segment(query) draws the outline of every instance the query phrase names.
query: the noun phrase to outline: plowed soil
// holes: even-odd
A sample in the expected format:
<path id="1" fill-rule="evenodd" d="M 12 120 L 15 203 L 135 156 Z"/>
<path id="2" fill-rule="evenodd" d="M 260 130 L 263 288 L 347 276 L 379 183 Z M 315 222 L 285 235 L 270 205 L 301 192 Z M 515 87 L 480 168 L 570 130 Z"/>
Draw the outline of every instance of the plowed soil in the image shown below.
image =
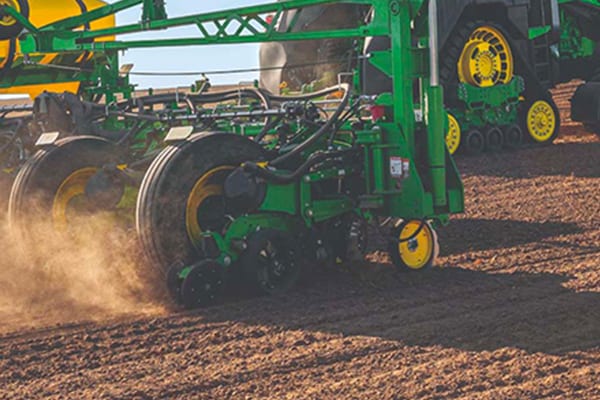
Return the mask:
<path id="1" fill-rule="evenodd" d="M 439 267 L 419 274 L 397 274 L 384 252 L 373 251 L 364 264 L 333 271 L 317 271 L 299 288 L 282 298 L 243 298 L 194 312 L 162 311 L 150 316 L 131 314 L 90 322 L 80 319 L 30 328 L 4 326 L 0 338 L 0 399 L 74 398 L 113 399 L 197 398 L 234 399 L 534 399 L 600 399 L 600 140 L 568 120 L 567 101 L 574 85 L 560 87 L 555 93 L 559 106 L 565 110 L 562 136 L 554 146 L 521 149 L 511 152 L 458 159 L 464 178 L 468 211 L 439 232 L 442 251 Z"/>

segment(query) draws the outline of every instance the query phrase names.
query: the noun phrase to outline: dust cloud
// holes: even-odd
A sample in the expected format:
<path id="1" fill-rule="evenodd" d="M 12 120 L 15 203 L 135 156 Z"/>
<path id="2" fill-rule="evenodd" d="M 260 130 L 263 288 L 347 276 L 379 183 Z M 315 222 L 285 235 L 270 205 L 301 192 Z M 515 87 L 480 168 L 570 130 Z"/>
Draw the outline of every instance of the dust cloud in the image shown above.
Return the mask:
<path id="1" fill-rule="evenodd" d="M 73 222 L 67 231 L 59 232 L 48 223 L 29 221 L 21 232 L 8 225 L 5 208 L 0 210 L 0 332 L 26 327 L 50 326 L 65 323 L 105 319 L 126 314 L 139 315 L 161 314 L 166 311 L 164 289 L 164 279 L 146 265 L 136 243 L 135 234 L 131 229 L 117 229 L 112 216 L 100 215 L 81 217 Z"/>

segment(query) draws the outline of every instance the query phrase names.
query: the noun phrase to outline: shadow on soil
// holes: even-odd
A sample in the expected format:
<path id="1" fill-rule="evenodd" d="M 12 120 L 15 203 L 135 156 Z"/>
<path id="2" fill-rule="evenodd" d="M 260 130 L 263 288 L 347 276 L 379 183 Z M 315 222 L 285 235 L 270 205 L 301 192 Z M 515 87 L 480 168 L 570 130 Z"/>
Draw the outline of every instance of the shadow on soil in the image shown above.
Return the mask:
<path id="1" fill-rule="evenodd" d="M 457 163 L 460 172 L 466 175 L 472 174 L 486 176 L 513 178 L 532 178 L 540 176 L 600 177 L 600 164 L 598 160 L 600 156 L 600 141 L 590 143 L 561 143 L 548 146 L 525 148 L 512 152 L 504 152 L 496 154 L 487 153 L 479 156 L 458 158 Z"/>
<path id="2" fill-rule="evenodd" d="M 313 275 L 313 282 L 283 297 L 271 298 L 257 298 L 221 305 L 198 311 L 205 322 L 237 321 L 252 325 L 272 325 L 290 330 L 306 331 L 306 342 L 316 341 L 313 335 L 317 331 L 349 336 L 369 336 L 397 342 L 399 346 L 437 346 L 473 351 L 492 351 L 504 348 L 518 348 L 532 353 L 539 352 L 558 355 L 600 346 L 600 292 L 574 292 L 563 285 L 570 279 L 560 275 L 521 273 L 507 274 L 479 272 L 456 267 L 435 269 L 417 274 L 397 273 L 390 265 L 380 266 L 375 278 L 366 279 L 348 271 Z"/>
<path id="3" fill-rule="evenodd" d="M 496 273 L 476 271 L 457 265 L 415 273 L 399 273 L 390 264 L 364 263 L 354 266 L 312 271 L 301 288 L 282 297 L 241 299 L 197 312 L 207 321 L 238 321 L 254 325 L 270 325 L 305 331 L 310 343 L 312 332 L 326 332 L 348 336 L 374 336 L 412 346 L 438 346 L 474 351 L 491 351 L 507 347 L 518 348 L 531 352 L 558 354 L 600 346 L 600 292 L 576 292 L 568 287 L 569 276 L 532 272 Z M 441 233 L 451 254 L 525 244 L 552 236 L 579 231 L 575 225 L 567 224 L 477 220 L 457 220 Z M 600 246 L 586 250 L 590 260 L 600 253 Z M 557 262 L 568 263 L 570 259 L 562 258 Z M 553 262 L 549 260 L 533 260 L 533 262 Z"/>
<path id="4" fill-rule="evenodd" d="M 449 225 L 438 229 L 440 243 L 442 244 L 441 256 L 460 254 L 475 251 L 512 247 L 541 241 L 551 237 L 572 234 L 581 232 L 581 228 L 572 223 L 551 222 L 537 223 L 524 221 L 479 219 L 453 219 Z"/>

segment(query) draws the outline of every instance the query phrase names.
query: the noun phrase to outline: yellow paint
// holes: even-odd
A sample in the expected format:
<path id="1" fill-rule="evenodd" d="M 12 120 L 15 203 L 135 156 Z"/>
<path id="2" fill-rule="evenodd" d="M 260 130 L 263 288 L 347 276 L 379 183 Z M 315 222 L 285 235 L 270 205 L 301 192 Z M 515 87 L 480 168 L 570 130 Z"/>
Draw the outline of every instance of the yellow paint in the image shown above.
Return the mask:
<path id="1" fill-rule="evenodd" d="M 403 263 L 409 268 L 414 270 L 418 270 L 425 267 L 431 260 L 434 255 L 435 247 L 435 241 L 433 233 L 428 224 L 425 224 L 419 233 L 413 239 L 406 241 L 402 241 L 410 237 L 421 227 L 421 221 L 408 221 L 404 226 L 399 236 L 398 253 Z"/>
<path id="2" fill-rule="evenodd" d="M 58 229 L 66 230 L 68 223 L 68 217 L 69 209 L 72 205 L 73 200 L 84 195 L 86 185 L 89 180 L 98 170 L 98 168 L 93 167 L 90 167 L 77 170 L 67 177 L 61 184 L 54 197 L 52 209 L 52 219 L 55 227 Z"/>
<path id="3" fill-rule="evenodd" d="M 76 1 L 70 0 L 27 0 L 29 4 L 30 10 L 29 20 L 34 25 L 39 27 L 44 26 L 65 18 L 81 14 L 81 10 Z M 73 92 L 77 92 L 80 84 L 76 82 L 38 85 L 27 85 L 3 89 L 0 89 L 0 94 L 27 94 L 33 99 L 45 90 L 59 92 L 68 91 Z M 110 16 L 91 23 L 90 25 L 91 29 L 101 29 L 115 26 L 115 16 Z M 0 41 L 0 65 L 5 64 L 9 51 L 9 40 Z M 107 3 L 99 0 L 83 0 L 89 11 L 101 7 Z M 42 57 L 41 64 L 50 64 L 55 61 L 57 54 L 49 54 Z M 14 64 L 20 65 L 23 61 L 23 56 L 20 51 L 18 42 L 16 52 Z M 6 17 L 0 21 L 0 25 L 9 26 L 15 23 L 14 19 Z M 0 4 L 18 5 L 17 0 L 0 0 Z M 113 40 L 114 37 L 98 38 L 97 41 Z M 86 53 L 81 53 L 80 57 L 82 60 Z M 32 57 L 41 56 L 32 53 Z"/>
<path id="4" fill-rule="evenodd" d="M 474 86 L 483 87 L 489 87 L 501 84 L 509 83 L 513 78 L 514 64 L 512 53 L 509 43 L 500 31 L 490 26 L 483 26 L 476 29 L 470 36 L 462 51 L 457 67 L 460 81 Z"/>
<path id="5" fill-rule="evenodd" d="M 460 125 L 456 118 L 452 115 L 448 113 L 448 131 L 446 137 L 446 143 L 450 154 L 455 154 L 458 149 L 460 145 L 462 133 L 461 130 Z"/>
<path id="6" fill-rule="evenodd" d="M 235 168 L 231 166 L 222 166 L 213 169 L 204 174 L 196 183 L 192 189 L 188 197 L 185 216 L 187 233 L 192 243 L 196 246 L 200 245 L 202 238 L 202 228 L 199 224 L 197 216 L 202 203 L 209 198 L 222 195 L 223 191 L 222 183 L 215 179 L 216 175 L 224 171 L 230 171 Z"/>
<path id="7" fill-rule="evenodd" d="M 539 100 L 532 104 L 527 114 L 527 127 L 529 135 L 537 142 L 542 143 L 548 141 L 552 136 L 556 128 L 557 118 L 553 108 L 549 103 L 543 100 Z"/>

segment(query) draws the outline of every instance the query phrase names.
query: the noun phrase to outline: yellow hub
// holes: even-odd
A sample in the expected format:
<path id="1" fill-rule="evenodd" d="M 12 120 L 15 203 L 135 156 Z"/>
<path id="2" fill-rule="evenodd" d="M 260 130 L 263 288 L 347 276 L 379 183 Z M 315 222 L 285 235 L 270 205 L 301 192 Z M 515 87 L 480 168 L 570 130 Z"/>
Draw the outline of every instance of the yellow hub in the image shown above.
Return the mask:
<path id="1" fill-rule="evenodd" d="M 235 169 L 231 166 L 221 166 L 208 171 L 197 181 L 189 195 L 187 201 L 185 217 L 187 234 L 192 243 L 197 247 L 201 245 L 203 229 L 198 220 L 199 212 L 205 202 L 212 197 L 217 197 L 223 194 L 222 178 L 225 172 Z"/>
<path id="2" fill-rule="evenodd" d="M 458 64 L 458 73 L 460 82 L 467 83 L 474 86 L 483 87 L 490 87 L 495 85 L 508 83 L 512 80 L 514 65 L 512 53 L 508 42 L 502 33 L 498 30 L 489 26 L 483 26 L 476 29 L 470 36 L 462 51 Z"/>
<path id="3" fill-rule="evenodd" d="M 556 128 L 557 118 L 553 108 L 547 101 L 539 100 L 532 104 L 527 114 L 527 127 L 529 135 L 537 142 L 542 143 L 551 139 Z"/>
<path id="4" fill-rule="evenodd" d="M 421 221 L 410 221 L 404 225 L 399 235 L 400 240 L 397 247 L 398 254 L 402 263 L 407 267 L 414 270 L 418 270 L 423 268 L 430 264 L 435 254 L 435 246 L 436 246 L 434 234 L 429 224 L 425 224 L 421 229 Z M 410 238 L 420 229 L 414 238 Z"/>
<path id="5" fill-rule="evenodd" d="M 18 1 L 14 0 L 0 0 L 0 6 L 9 6 L 15 9 L 19 12 L 21 12 L 21 9 L 19 4 Z M 11 26 L 15 25 L 16 21 L 12 16 L 6 15 L 0 19 L 0 26 Z"/>
<path id="6" fill-rule="evenodd" d="M 78 170 L 74 172 L 64 180 L 55 194 L 52 209 L 52 218 L 54 225 L 57 229 L 66 229 L 68 222 L 70 212 L 80 198 L 85 195 L 85 188 L 88 181 L 99 169 L 94 167 L 89 167 Z"/>
<path id="7" fill-rule="evenodd" d="M 450 154 L 455 154 L 458 149 L 460 145 L 461 139 L 461 130 L 460 125 L 457 120 L 452 114 L 448 114 L 448 130 L 446 136 L 446 143 Z"/>

